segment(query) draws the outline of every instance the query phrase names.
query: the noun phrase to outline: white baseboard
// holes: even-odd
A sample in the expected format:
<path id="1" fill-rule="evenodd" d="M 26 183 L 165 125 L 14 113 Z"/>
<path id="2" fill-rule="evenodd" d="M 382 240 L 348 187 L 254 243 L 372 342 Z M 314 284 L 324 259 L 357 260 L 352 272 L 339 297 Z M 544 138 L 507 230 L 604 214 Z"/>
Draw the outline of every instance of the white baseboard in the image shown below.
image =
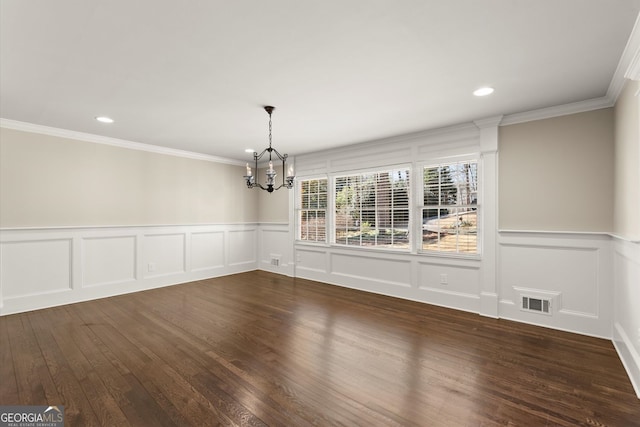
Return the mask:
<path id="1" fill-rule="evenodd" d="M 636 393 L 636 394 L 640 400 L 640 356 L 635 349 L 630 339 L 620 324 L 616 323 L 614 326 L 614 336 L 613 343 L 618 355 L 621 360 Z"/>

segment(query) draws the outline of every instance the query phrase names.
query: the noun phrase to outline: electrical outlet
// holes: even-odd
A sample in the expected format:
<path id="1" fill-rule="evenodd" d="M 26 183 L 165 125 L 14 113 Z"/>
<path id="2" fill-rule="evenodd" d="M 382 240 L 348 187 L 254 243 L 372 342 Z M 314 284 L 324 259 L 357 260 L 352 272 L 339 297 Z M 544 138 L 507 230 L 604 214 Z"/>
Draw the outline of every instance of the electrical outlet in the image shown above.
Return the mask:
<path id="1" fill-rule="evenodd" d="M 148 265 L 148 272 L 155 272 L 157 267 L 155 262 L 149 262 Z"/>
<path id="2" fill-rule="evenodd" d="M 448 275 L 443 273 L 443 274 L 440 275 L 440 284 L 448 284 Z"/>

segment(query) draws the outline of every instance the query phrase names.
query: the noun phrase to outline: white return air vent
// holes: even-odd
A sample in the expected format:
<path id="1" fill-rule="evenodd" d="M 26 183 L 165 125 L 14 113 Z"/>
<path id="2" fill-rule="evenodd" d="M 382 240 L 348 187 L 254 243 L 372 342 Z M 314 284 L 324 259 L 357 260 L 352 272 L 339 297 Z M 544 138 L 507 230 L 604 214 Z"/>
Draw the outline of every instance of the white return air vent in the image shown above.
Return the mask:
<path id="1" fill-rule="evenodd" d="M 271 263 L 271 266 L 280 267 L 281 255 L 277 254 L 271 254 L 270 256 L 271 260 L 270 265 Z"/>
<path id="2" fill-rule="evenodd" d="M 521 310 L 540 313 L 544 314 L 551 315 L 551 299 L 546 299 L 538 298 L 522 295 L 522 301 Z"/>
<path id="3" fill-rule="evenodd" d="M 516 294 L 516 304 L 518 304 L 521 311 L 542 314 L 550 316 L 561 309 L 561 292 L 538 289 L 520 287 L 514 286 L 513 288 Z"/>

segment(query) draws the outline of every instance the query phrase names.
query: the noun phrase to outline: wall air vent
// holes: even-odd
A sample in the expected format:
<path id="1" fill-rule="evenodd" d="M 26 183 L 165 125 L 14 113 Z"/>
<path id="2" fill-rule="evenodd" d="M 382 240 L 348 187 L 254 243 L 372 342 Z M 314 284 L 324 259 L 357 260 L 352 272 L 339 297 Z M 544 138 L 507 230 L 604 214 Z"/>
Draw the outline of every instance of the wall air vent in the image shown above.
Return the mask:
<path id="1" fill-rule="evenodd" d="M 522 295 L 522 301 L 521 310 L 551 315 L 551 299 L 546 299 L 538 298 Z"/>

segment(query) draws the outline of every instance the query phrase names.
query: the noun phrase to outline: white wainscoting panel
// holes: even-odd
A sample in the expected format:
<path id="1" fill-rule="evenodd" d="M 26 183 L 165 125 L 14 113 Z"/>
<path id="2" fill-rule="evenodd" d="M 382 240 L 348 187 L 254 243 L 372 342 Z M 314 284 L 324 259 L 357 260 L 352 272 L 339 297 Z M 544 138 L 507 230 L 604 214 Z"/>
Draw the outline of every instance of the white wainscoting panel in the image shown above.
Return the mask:
<path id="1" fill-rule="evenodd" d="M 118 236 L 92 237 L 82 239 L 82 255 L 83 263 L 82 267 L 83 275 L 82 287 L 102 286 L 132 281 L 136 278 L 136 235 L 130 235 L 128 236 Z"/>
<path id="2" fill-rule="evenodd" d="M 329 256 L 326 246 L 315 246 L 311 245 L 307 246 L 301 245 L 297 245 L 295 250 L 296 258 L 296 276 L 308 278 L 312 280 L 321 280 L 329 275 Z"/>
<path id="3" fill-rule="evenodd" d="M 233 266 L 252 265 L 256 263 L 257 237 L 257 229 L 251 230 L 231 230 L 229 233 L 229 264 Z M 250 251 L 246 249 L 250 247 Z"/>
<path id="4" fill-rule="evenodd" d="M 480 312 L 479 288 L 480 284 L 480 262 L 476 260 L 434 259 L 429 259 L 418 262 L 419 270 L 419 289 L 426 294 L 425 300 L 437 305 L 473 312 Z"/>
<path id="5" fill-rule="evenodd" d="M 26 229 L 0 229 L 0 315 L 8 314 L 122 294 L 258 269 L 257 224 L 216 224 L 212 225 L 196 225 L 121 227 L 73 227 Z"/>
<path id="6" fill-rule="evenodd" d="M 614 238 L 614 262 L 614 284 L 615 288 L 614 301 L 614 321 L 613 342 L 633 385 L 637 395 L 640 399 L 640 242 L 632 242 L 618 238 Z"/>
<path id="7" fill-rule="evenodd" d="M 290 228 L 288 223 L 268 223 L 260 225 L 259 252 L 259 269 L 289 276 L 294 276 L 293 243 Z"/>
<path id="8" fill-rule="evenodd" d="M 611 338 L 612 300 L 611 279 L 612 275 L 611 244 L 609 235 L 592 234 L 537 232 L 503 232 L 499 235 L 499 277 L 500 317 L 543 326 L 606 338 Z M 553 297 L 551 315 L 520 310 L 522 293 L 536 297 L 548 295 Z"/>
<path id="9" fill-rule="evenodd" d="M 398 257 L 389 257 L 382 254 L 368 253 L 365 251 L 338 251 L 330 253 L 331 274 L 336 277 L 343 277 L 359 283 L 360 286 L 370 286 L 379 285 L 407 287 L 411 287 L 411 260 Z"/>
<path id="10" fill-rule="evenodd" d="M 28 298 L 35 295 L 45 295 L 58 292 L 63 292 L 72 290 L 71 252 L 72 242 L 70 238 L 62 239 L 58 238 L 50 239 L 43 238 L 35 241 L 20 241 L 2 242 L 1 252 L 2 266 L 1 278 L 3 285 L 2 295 L 4 299 L 9 300 L 24 298 Z M 19 276 L 21 280 L 11 280 Z"/>
<path id="11" fill-rule="evenodd" d="M 143 251 L 144 255 L 143 260 L 144 276 L 149 278 L 154 277 L 179 274 L 185 272 L 186 264 L 185 255 L 186 257 L 185 248 L 186 231 L 185 233 L 167 234 L 145 234 L 143 238 Z"/>
<path id="12" fill-rule="evenodd" d="M 196 271 L 220 269 L 224 267 L 225 263 L 225 235 L 224 231 L 217 231 L 215 232 L 195 232 L 191 234 L 191 265 L 192 271 Z"/>
<path id="13" fill-rule="evenodd" d="M 336 245 L 320 245 L 297 243 L 295 247 L 296 266 L 295 275 L 299 277 L 371 292 L 474 312 L 479 312 L 479 281 L 480 261 L 476 260 L 438 257 L 407 253 L 350 248 Z M 442 275 L 446 276 L 447 284 L 441 284 Z"/>

